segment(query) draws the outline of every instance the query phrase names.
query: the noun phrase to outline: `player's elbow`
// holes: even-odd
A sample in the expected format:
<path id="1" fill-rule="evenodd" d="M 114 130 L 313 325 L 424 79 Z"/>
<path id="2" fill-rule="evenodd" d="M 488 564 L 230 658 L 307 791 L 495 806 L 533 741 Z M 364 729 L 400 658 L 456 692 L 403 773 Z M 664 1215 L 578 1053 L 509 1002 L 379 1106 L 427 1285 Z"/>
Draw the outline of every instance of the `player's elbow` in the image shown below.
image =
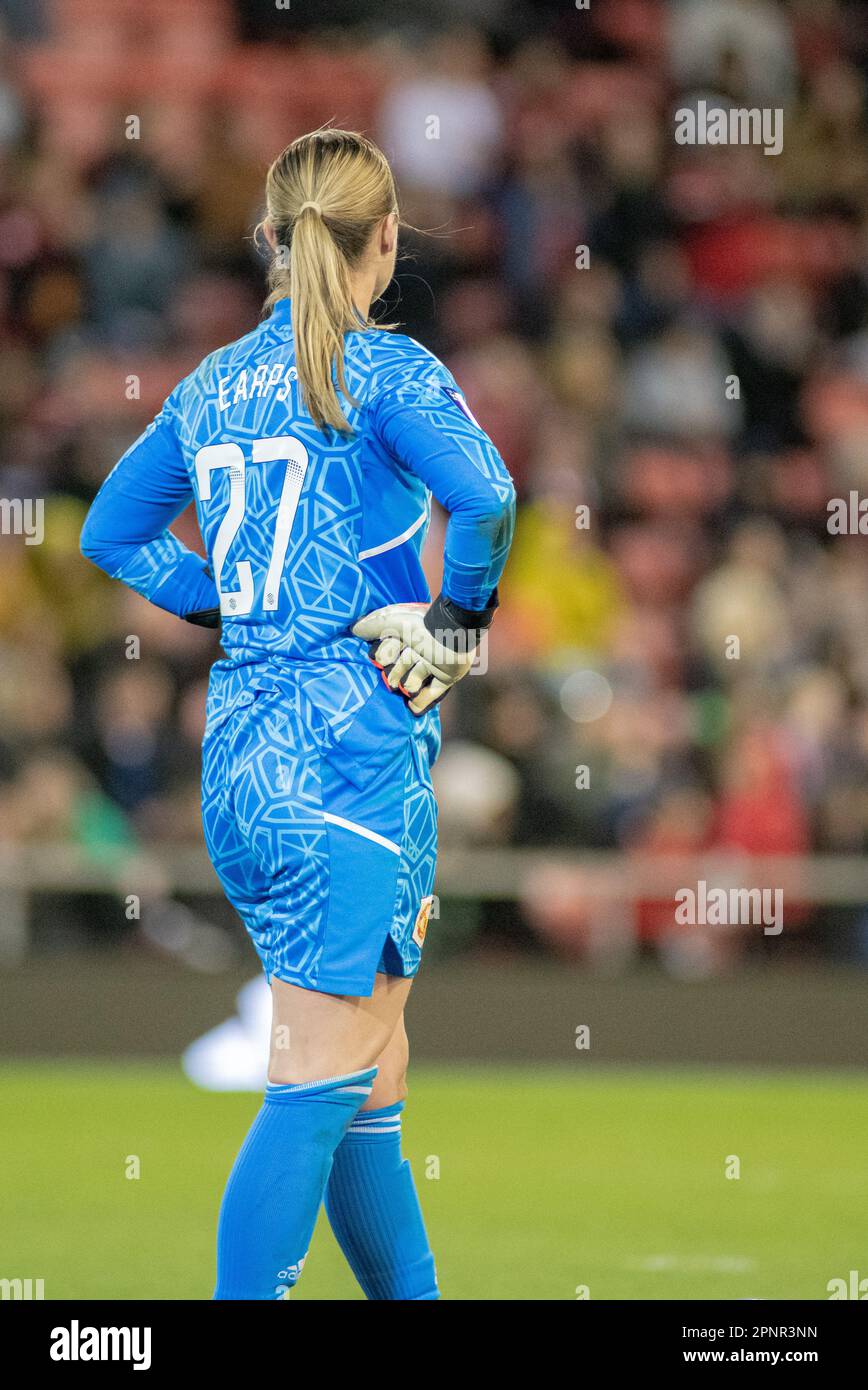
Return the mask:
<path id="1" fill-rule="evenodd" d="M 109 556 L 113 547 L 107 543 L 104 537 L 100 535 L 98 526 L 95 522 L 93 508 L 86 518 L 80 535 L 79 546 L 82 556 L 101 569 L 108 570 L 109 566 Z"/>
<path id="2" fill-rule="evenodd" d="M 503 484 L 484 497 L 480 497 L 474 508 L 474 522 L 479 532 L 494 541 L 502 541 L 504 537 L 511 537 L 515 522 L 516 504 L 515 490 L 511 482 Z"/>
<path id="3" fill-rule="evenodd" d="M 504 486 L 504 496 L 499 511 L 501 522 L 505 521 L 511 530 L 515 524 L 517 501 L 515 488 L 511 478 Z"/>
<path id="4" fill-rule="evenodd" d="M 86 559 L 94 563 L 99 563 L 97 558 L 101 551 L 101 545 L 95 533 L 90 513 L 85 521 L 80 534 L 79 547 L 81 555 Z"/>

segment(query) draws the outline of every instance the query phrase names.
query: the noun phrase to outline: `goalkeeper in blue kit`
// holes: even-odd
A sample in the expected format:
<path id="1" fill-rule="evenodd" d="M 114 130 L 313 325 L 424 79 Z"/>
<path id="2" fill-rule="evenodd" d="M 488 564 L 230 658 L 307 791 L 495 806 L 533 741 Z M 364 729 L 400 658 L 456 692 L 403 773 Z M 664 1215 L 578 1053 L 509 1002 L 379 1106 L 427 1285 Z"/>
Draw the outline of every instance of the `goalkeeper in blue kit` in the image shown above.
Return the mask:
<path id="1" fill-rule="evenodd" d="M 399 219 L 393 177 L 383 153 L 356 133 L 326 128 L 292 142 L 268 171 L 265 234 L 273 253 L 267 316 L 249 335 L 213 353 L 171 393 L 159 415 L 116 465 L 92 505 L 82 535 L 83 554 L 155 604 L 191 622 L 220 628 L 225 656 L 211 668 L 203 749 L 202 794 L 205 839 L 216 873 L 251 937 L 272 988 L 273 1026 L 266 1097 L 229 1176 L 218 1224 L 216 1299 L 286 1298 L 301 1271 L 320 1206 L 368 1299 L 437 1299 L 436 1273 L 409 1165 L 402 1160 L 400 1135 L 408 1052 L 403 1012 L 420 958 L 432 897 L 436 850 L 436 809 L 429 771 L 439 749 L 438 703 L 469 669 L 482 634 L 491 622 L 514 525 L 514 489 L 504 464 L 444 366 L 413 339 L 371 324 L 370 307 L 394 274 Z M 432 603 L 420 561 L 433 494 L 448 512 L 442 591 Z M 167 527 L 193 500 L 208 559 L 188 551 Z"/>

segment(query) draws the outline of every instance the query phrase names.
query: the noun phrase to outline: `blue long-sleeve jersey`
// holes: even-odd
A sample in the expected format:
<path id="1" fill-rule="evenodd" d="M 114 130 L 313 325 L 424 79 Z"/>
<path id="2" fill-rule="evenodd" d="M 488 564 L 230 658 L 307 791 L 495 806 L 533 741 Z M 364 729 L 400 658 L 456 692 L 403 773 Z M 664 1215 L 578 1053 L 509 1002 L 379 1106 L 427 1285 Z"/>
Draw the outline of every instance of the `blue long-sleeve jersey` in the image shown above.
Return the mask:
<path id="1" fill-rule="evenodd" d="M 327 721 L 341 723 L 370 691 L 365 647 L 349 631 L 358 618 L 382 604 L 430 599 L 420 560 L 433 494 L 450 514 L 444 556 L 443 594 L 462 608 L 477 611 L 488 607 L 508 554 L 514 522 L 515 494 L 507 469 L 490 439 L 473 418 L 451 373 L 430 353 L 407 336 L 374 329 L 346 335 L 346 386 L 357 403 L 344 402 L 352 434 L 319 431 L 305 407 L 296 373 L 289 301 L 280 300 L 271 316 L 245 337 L 210 355 L 173 391 L 158 416 L 119 461 L 101 488 L 86 519 L 81 544 L 84 555 L 157 605 L 181 616 L 219 607 L 226 661 L 218 663 L 223 679 L 213 684 L 209 717 L 232 702 L 243 684 L 242 670 L 291 660 L 308 662 L 308 686 L 320 683 Z M 190 552 L 167 527 L 193 499 L 209 560 Z M 343 668 L 343 682 L 333 679 L 334 662 Z"/>

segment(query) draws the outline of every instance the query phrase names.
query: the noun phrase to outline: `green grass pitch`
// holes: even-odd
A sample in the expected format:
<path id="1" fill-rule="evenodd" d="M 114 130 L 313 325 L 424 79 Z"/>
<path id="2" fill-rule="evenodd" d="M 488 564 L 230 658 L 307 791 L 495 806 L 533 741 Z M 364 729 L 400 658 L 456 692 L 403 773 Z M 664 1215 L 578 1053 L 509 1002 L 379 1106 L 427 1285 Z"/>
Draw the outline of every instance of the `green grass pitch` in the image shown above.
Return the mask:
<path id="1" fill-rule="evenodd" d="M 827 1299 L 826 1283 L 855 1269 L 868 1276 L 868 1212 L 865 1137 L 868 1132 L 868 1080 L 849 1074 L 584 1069 L 417 1068 L 405 1120 L 405 1152 L 413 1164 L 437 1258 L 443 1297 L 462 1300 L 573 1300 L 584 1285 L 593 1299 Z M 198 1093 L 171 1065 L 21 1064 L 0 1067 L 0 1278 L 44 1278 L 46 1299 L 205 1299 L 212 1290 L 214 1225 L 223 1182 L 259 1100 L 254 1096 Z M 322 1219 L 295 1300 L 361 1297 Z M 725 1177 L 730 1155 L 740 1160 L 740 1178 Z M 140 1162 L 140 1177 L 126 1177 L 131 1155 Z"/>

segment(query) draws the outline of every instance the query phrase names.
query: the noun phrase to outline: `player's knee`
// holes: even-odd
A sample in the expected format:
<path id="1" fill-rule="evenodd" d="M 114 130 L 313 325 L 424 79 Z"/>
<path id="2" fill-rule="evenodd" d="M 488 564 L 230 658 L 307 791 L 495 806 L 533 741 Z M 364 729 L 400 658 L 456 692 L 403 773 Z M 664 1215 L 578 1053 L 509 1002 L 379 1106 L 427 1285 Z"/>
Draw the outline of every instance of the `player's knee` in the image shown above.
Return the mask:
<path id="1" fill-rule="evenodd" d="M 409 1057 L 409 1044 L 402 1028 L 400 1036 L 394 1039 L 377 1060 L 378 1072 L 374 1082 L 371 1094 L 363 1108 L 368 1109 L 377 1109 L 406 1099 L 408 1093 L 407 1076 Z"/>
<path id="2" fill-rule="evenodd" d="M 407 1078 L 407 1069 L 405 1065 L 402 1069 L 386 1069 L 381 1080 L 379 1071 L 377 1080 L 381 1082 L 377 1088 L 377 1103 L 381 1106 L 395 1103 L 406 1099 L 408 1093 Z"/>

